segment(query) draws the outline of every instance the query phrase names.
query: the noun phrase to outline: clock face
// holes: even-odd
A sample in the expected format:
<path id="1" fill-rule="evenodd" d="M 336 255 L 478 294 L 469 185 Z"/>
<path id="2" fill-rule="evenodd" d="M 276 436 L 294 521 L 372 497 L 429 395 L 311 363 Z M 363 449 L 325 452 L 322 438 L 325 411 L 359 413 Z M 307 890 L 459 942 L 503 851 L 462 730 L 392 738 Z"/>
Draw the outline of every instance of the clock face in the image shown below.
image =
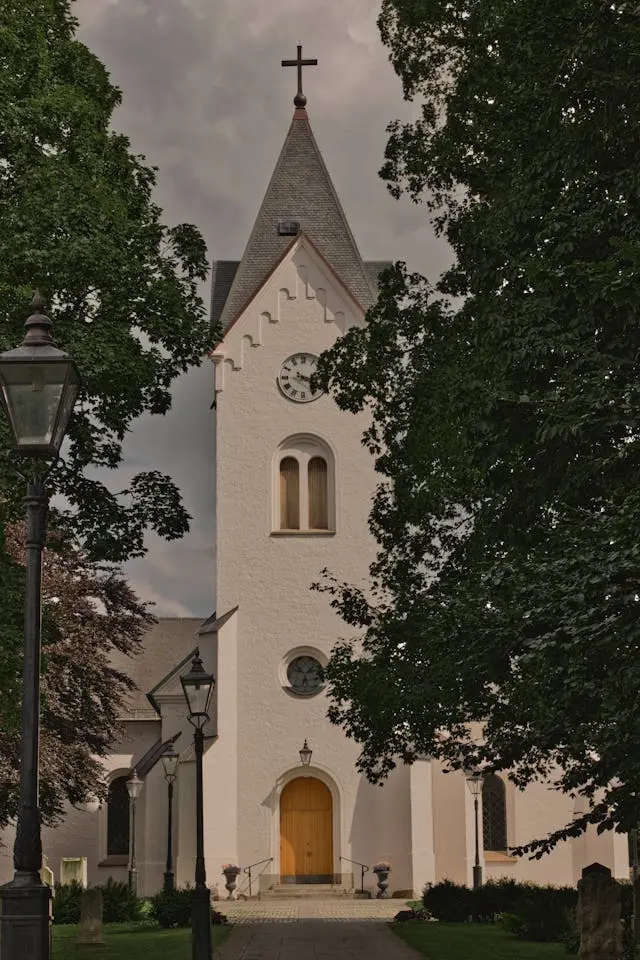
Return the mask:
<path id="1" fill-rule="evenodd" d="M 278 384 L 283 395 L 294 402 L 303 403 L 312 401 L 323 395 L 321 390 L 312 391 L 310 387 L 310 379 L 317 369 L 318 358 L 314 355 L 307 353 L 297 353 L 287 358 L 282 365 L 278 375 Z"/>
<path id="2" fill-rule="evenodd" d="M 296 658 L 288 665 L 287 676 L 291 689 L 299 695 L 308 695 L 316 693 L 321 689 L 323 682 L 323 673 L 321 664 L 313 657 L 306 655 Z"/>

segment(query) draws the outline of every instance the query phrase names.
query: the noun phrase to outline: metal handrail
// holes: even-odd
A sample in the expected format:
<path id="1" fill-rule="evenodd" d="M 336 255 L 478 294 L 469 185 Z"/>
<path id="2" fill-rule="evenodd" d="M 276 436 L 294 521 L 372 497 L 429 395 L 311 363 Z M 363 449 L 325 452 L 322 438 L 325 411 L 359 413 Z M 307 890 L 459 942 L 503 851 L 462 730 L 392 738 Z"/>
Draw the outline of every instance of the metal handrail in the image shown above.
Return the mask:
<path id="1" fill-rule="evenodd" d="M 256 862 L 252 864 L 247 867 L 243 868 L 243 872 L 248 874 L 249 890 L 249 897 L 253 896 L 252 895 L 252 876 L 251 872 L 253 867 L 266 863 L 272 862 L 274 857 L 270 857 Z"/>
<path id="2" fill-rule="evenodd" d="M 365 873 L 369 871 L 370 867 L 363 864 L 363 863 L 341 856 L 339 859 L 357 865 L 361 866 L 361 885 L 360 890 L 364 892 L 364 877 Z"/>

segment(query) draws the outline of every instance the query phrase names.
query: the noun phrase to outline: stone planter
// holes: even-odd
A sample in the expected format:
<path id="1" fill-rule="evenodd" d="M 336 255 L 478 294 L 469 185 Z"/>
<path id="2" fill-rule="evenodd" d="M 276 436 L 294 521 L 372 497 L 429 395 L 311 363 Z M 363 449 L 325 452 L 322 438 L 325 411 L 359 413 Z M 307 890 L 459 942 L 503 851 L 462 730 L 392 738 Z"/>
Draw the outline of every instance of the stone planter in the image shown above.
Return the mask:
<path id="1" fill-rule="evenodd" d="M 390 870 L 377 870 L 379 871 L 374 871 L 377 879 L 378 891 L 376 898 L 381 899 L 389 898 L 389 893 L 388 891 Z"/>
<path id="2" fill-rule="evenodd" d="M 228 893 L 227 900 L 232 901 L 234 898 L 234 893 L 237 883 L 237 877 L 240 871 L 237 868 L 232 870 L 224 871 L 225 881 L 225 885 Z"/>

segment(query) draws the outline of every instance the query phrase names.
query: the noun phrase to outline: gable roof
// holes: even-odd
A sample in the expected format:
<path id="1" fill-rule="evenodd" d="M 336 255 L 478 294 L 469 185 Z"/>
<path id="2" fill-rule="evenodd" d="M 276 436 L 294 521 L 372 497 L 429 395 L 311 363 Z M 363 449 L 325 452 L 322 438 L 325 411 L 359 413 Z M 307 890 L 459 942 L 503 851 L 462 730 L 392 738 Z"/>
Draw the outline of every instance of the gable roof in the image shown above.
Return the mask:
<path id="1" fill-rule="evenodd" d="M 212 326 L 216 325 L 220 320 L 234 278 L 241 261 L 223 260 L 225 261 L 213 261 L 212 268 L 211 306 L 210 316 Z M 392 261 L 363 261 L 364 268 L 374 291 L 377 292 L 380 275 L 384 269 L 392 266 Z M 224 333 L 228 330 L 233 322 L 233 317 L 225 326 Z M 247 305 L 251 297 L 247 301 Z"/>
<path id="2" fill-rule="evenodd" d="M 168 747 L 176 742 L 182 734 L 180 730 L 171 737 L 164 741 L 160 738 L 156 740 L 140 759 L 131 766 L 131 773 L 135 770 L 140 778 L 143 780 L 164 754 Z"/>
<path id="3" fill-rule="evenodd" d="M 111 666 L 130 677 L 136 685 L 135 689 L 127 693 L 124 698 L 123 719 L 151 720 L 158 719 L 158 715 L 147 699 L 146 692 L 156 685 L 157 678 L 178 660 L 182 660 L 197 643 L 197 632 L 202 622 L 202 618 L 161 618 L 152 624 L 143 638 L 140 651 L 133 656 L 128 656 L 116 650 L 112 651 L 110 658 Z"/>
<path id="4" fill-rule="evenodd" d="M 197 636 L 215 633 L 224 625 L 240 607 L 236 606 L 218 619 L 215 612 L 204 621 L 200 621 L 195 637 L 192 633 L 188 651 L 179 662 L 171 661 L 171 667 L 155 684 L 145 695 L 158 717 L 161 713 L 156 694 L 174 678 L 179 675 L 182 670 L 192 659 L 198 646 Z"/>
<path id="5" fill-rule="evenodd" d="M 236 261 L 218 261 L 214 264 L 212 286 L 212 322 L 220 321 L 224 333 L 265 280 L 291 242 L 291 235 L 278 234 L 278 221 L 290 219 L 299 223 L 301 231 L 310 238 L 358 303 L 367 311 L 376 298 L 375 286 L 362 260 L 310 126 L 306 109 L 297 108 L 241 260 L 234 268 Z"/>

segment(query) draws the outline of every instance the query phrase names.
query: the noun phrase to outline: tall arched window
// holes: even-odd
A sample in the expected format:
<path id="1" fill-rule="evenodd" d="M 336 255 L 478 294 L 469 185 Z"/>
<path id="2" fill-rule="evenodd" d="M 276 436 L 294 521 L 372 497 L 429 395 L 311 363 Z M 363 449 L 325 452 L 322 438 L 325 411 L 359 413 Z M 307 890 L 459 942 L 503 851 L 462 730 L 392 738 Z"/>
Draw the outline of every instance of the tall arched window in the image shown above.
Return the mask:
<path id="1" fill-rule="evenodd" d="M 484 777 L 482 793 L 483 841 L 484 849 L 490 851 L 507 851 L 506 798 L 505 783 L 497 774 L 489 774 Z"/>
<path id="2" fill-rule="evenodd" d="M 300 499 L 299 462 L 293 457 L 284 457 L 280 463 L 280 529 L 287 530 L 296 530 L 300 528 Z"/>
<path id="3" fill-rule="evenodd" d="M 109 785 L 107 805 L 107 855 L 129 855 L 129 799 L 126 784 L 128 776 L 121 776 L 114 779 Z"/>
<path id="4" fill-rule="evenodd" d="M 327 463 L 324 457 L 316 456 L 310 459 L 308 465 L 308 490 L 309 512 L 309 529 L 325 530 L 329 528 L 328 517 L 328 476 Z"/>
<path id="5" fill-rule="evenodd" d="M 294 532 L 298 534 L 332 535 L 336 529 L 336 492 L 335 463 L 332 450 L 324 440 L 311 434 L 299 434 L 288 437 L 280 444 L 273 461 L 272 533 Z"/>

